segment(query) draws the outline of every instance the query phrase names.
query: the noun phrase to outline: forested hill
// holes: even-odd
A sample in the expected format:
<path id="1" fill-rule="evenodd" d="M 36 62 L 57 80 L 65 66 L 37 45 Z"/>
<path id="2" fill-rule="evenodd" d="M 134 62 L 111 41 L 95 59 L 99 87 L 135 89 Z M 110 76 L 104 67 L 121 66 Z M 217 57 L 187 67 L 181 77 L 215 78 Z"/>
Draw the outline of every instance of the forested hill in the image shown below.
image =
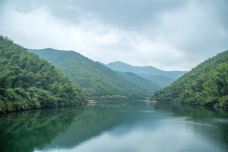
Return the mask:
<path id="1" fill-rule="evenodd" d="M 134 83 L 133 81 L 110 69 L 104 65 L 98 62 L 95 62 L 83 56 L 76 52 L 72 51 L 65 51 L 50 49 L 44 49 L 42 50 L 32 50 L 32 51 L 48 61 L 59 69 L 67 75 L 81 87 L 87 90 L 92 98 L 113 99 L 117 98 L 130 99 L 140 99 L 144 98 L 150 94 L 151 94 L 151 90 L 145 89 Z M 155 88 L 156 90 L 156 86 L 150 86 Z"/>
<path id="2" fill-rule="evenodd" d="M 147 92 L 149 92 L 150 95 L 159 90 L 159 86 L 156 84 L 150 81 L 135 74 L 130 72 L 117 72 L 120 74 L 124 77 L 130 81 L 131 81 L 135 84 L 139 86 Z"/>
<path id="3" fill-rule="evenodd" d="M 212 58 L 205 61 L 179 79 L 169 87 L 166 88 L 161 91 L 156 93 L 155 96 L 160 102 L 165 101 L 171 101 L 185 103 L 201 105 L 210 106 L 215 106 L 219 107 L 228 108 L 228 51 L 225 51 Z"/>
<path id="4" fill-rule="evenodd" d="M 22 47 L 14 43 L 10 40 L 1 36 L 0 37 L 0 113 L 5 113 L 11 111 L 24 110 L 28 109 L 49 107 L 66 106 L 72 105 L 77 106 L 83 106 L 86 102 L 86 97 L 83 92 L 79 89 L 71 81 L 58 71 L 51 65 L 47 62 L 41 59 L 36 55 L 28 51 Z"/>
<path id="5" fill-rule="evenodd" d="M 115 71 L 126 72 L 130 72 L 140 76 L 141 77 L 150 81 L 153 83 L 154 83 L 161 88 L 171 84 L 173 82 L 180 77 L 185 73 L 187 72 L 183 71 L 164 71 L 151 66 L 133 66 L 119 61 L 115 61 L 117 62 L 114 62 L 107 64 L 108 67 Z"/>

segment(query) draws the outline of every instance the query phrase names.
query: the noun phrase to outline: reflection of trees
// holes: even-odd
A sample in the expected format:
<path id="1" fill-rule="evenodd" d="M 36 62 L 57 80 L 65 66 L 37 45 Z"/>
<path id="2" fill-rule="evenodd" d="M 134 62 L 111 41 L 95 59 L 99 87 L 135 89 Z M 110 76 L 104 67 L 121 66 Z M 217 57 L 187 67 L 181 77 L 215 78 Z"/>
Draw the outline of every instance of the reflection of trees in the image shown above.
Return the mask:
<path id="1" fill-rule="evenodd" d="M 145 106 L 143 102 L 143 104 L 135 103 L 119 102 L 121 103 L 112 103 L 98 104 L 100 105 L 92 108 L 89 108 L 85 110 L 77 116 L 72 124 L 67 131 L 57 137 L 53 141 L 49 146 L 54 147 L 59 146 L 59 148 L 69 148 L 77 145 L 87 140 L 100 135 L 101 133 L 109 130 L 113 128 L 123 126 L 121 125 L 127 126 L 124 128 L 131 128 L 130 126 L 134 125 L 136 122 L 141 120 L 136 117 L 144 117 L 143 113 L 137 113 L 143 110 L 151 110 L 151 106 Z M 123 132 L 121 133 L 125 133 L 129 130 L 118 130 L 118 133 Z"/>
<path id="2" fill-rule="evenodd" d="M 22 152 L 33 151 L 34 148 L 40 148 L 49 143 L 50 143 L 53 138 L 60 133 L 65 131 L 69 126 L 79 111 L 79 110 L 67 108 L 65 109 L 59 109 L 55 110 L 51 109 L 33 111 L 27 112 L 13 113 L 6 116 L 2 116 L 0 120 L 0 148 L 2 152 L 15 152 Z"/>
<path id="3" fill-rule="evenodd" d="M 159 104 L 155 106 L 155 109 L 164 112 L 168 112 L 173 114 L 176 116 L 186 116 L 189 122 L 197 123 L 200 125 L 192 125 L 195 132 L 200 135 L 205 136 L 213 142 L 216 142 L 221 143 L 221 146 L 228 145 L 228 112 L 220 109 L 209 109 L 204 107 L 198 106 L 194 106 L 182 104 Z"/>
<path id="4" fill-rule="evenodd" d="M 56 146 L 62 147 L 62 148 L 74 146 L 86 140 L 98 135 L 104 131 L 109 129 L 123 122 L 127 119 L 127 115 L 124 115 L 119 112 L 117 112 L 119 108 L 124 106 L 122 105 L 115 105 L 117 106 L 103 107 L 98 107 L 88 108 L 82 111 L 72 108 L 52 109 L 48 109 L 32 111 L 13 113 L 7 115 L 0 118 L 0 151 L 15 152 L 23 152 L 32 151 L 35 149 L 42 149 L 47 146 L 49 147 Z"/>
<path id="5" fill-rule="evenodd" d="M 154 107 L 146 106 L 143 104 L 128 105 L 124 103 L 119 104 L 99 106 L 86 109 L 82 111 L 73 108 L 53 109 L 40 110 L 27 112 L 13 113 L 6 116 L 2 116 L 0 119 L 0 151 L 3 152 L 7 151 L 11 152 L 23 152 L 32 151 L 35 149 L 42 149 L 55 147 L 62 148 L 69 148 L 77 145 L 115 127 L 125 125 L 119 128 L 127 128 L 120 131 L 123 133 L 128 131 L 129 126 L 135 125 L 136 121 L 140 121 L 144 118 L 148 120 L 146 116 L 150 119 L 151 117 L 146 114 L 148 113 L 141 113 L 139 112 L 157 109 L 158 115 L 160 117 L 159 110 L 162 113 L 173 113 L 173 115 L 183 117 L 183 116 L 187 117 L 187 121 L 194 122 L 190 127 L 200 136 L 205 137 L 213 142 L 220 143 L 224 146 L 228 144 L 228 122 L 225 123 L 224 120 L 227 119 L 228 114 L 222 111 L 209 110 L 202 107 L 195 107 L 183 105 L 157 105 Z M 193 124 L 196 122 L 199 124 L 209 124 L 209 126 Z"/>
<path id="6" fill-rule="evenodd" d="M 108 107 L 110 108 L 104 107 L 92 107 L 94 108 L 89 108 L 85 110 L 79 115 L 77 116 L 71 126 L 64 134 L 60 134 L 49 146 L 53 146 L 54 147 L 58 146 L 61 148 L 67 148 L 75 146 L 93 137 L 97 136 L 103 132 L 121 124 L 127 121 L 128 116 L 118 111 L 119 107 Z M 129 116 L 129 122 L 131 118 Z"/>

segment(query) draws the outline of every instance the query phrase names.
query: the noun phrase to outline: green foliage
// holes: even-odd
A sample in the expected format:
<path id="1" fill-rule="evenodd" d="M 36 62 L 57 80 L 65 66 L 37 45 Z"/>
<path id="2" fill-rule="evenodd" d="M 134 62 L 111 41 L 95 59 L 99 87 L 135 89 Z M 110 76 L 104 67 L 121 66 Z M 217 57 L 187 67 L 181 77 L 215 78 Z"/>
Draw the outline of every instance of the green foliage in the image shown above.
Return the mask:
<path id="1" fill-rule="evenodd" d="M 226 52 L 221 53 L 214 57 L 202 63 L 179 79 L 174 83 L 170 86 L 156 93 L 155 96 L 158 100 L 163 101 L 172 101 L 199 105 L 212 106 L 216 106 L 226 108 L 228 108 L 228 51 L 224 51 Z"/>
<path id="2" fill-rule="evenodd" d="M 99 98 L 104 99 L 118 99 L 116 98 L 125 99 L 140 99 L 144 98 L 149 95 L 149 91 L 139 86 L 132 81 L 124 77 L 120 74 L 110 69 L 101 63 L 95 62 L 83 56 L 76 52 L 70 51 L 63 51 L 51 49 L 45 49 L 41 50 L 30 50 L 37 54 L 41 57 L 45 59 L 55 66 L 65 74 L 68 76 L 82 88 L 87 91 L 91 98 L 95 99 Z"/>
<path id="3" fill-rule="evenodd" d="M 0 113 L 5 112 L 13 111 L 30 109 L 35 108 L 52 107 L 74 105 L 85 105 L 86 95 L 80 90 L 70 81 L 63 75 L 58 71 L 51 65 L 45 61 L 40 59 L 38 56 L 28 51 L 22 47 L 13 43 L 13 42 L 4 37 L 0 37 Z"/>

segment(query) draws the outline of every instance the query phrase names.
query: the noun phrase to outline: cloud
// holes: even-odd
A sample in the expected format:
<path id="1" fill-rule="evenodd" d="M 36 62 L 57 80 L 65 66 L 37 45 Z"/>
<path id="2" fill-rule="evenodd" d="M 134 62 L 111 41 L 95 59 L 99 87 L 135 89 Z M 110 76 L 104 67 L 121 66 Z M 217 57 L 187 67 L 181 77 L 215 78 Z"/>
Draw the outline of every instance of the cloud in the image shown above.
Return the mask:
<path id="1" fill-rule="evenodd" d="M 161 13 L 161 21 L 158 28 L 159 33 L 158 34 L 160 38 L 165 36 L 165 40 L 173 44 L 183 50 L 188 51 L 191 53 L 203 53 L 210 51 L 216 51 L 216 49 L 221 49 L 221 47 L 227 46 L 226 40 L 227 38 L 227 31 L 226 27 L 223 27 L 220 21 L 216 16 L 216 11 L 213 4 L 201 3 L 200 4 L 193 2 L 189 2 L 188 4 L 178 9 L 172 11 Z M 212 43 L 214 45 L 207 46 Z"/>
<path id="2" fill-rule="evenodd" d="M 29 48 L 42 48 L 51 47 L 66 50 L 74 50 L 92 59 L 106 63 L 118 60 L 126 62 L 135 65 L 150 65 L 169 70 L 188 70 L 205 59 L 215 54 L 228 48 L 228 43 L 226 42 L 228 38 L 228 24 L 225 19 L 228 13 L 227 7 L 228 3 L 225 1 L 197 1 L 193 0 L 185 1 L 174 1 L 166 0 L 162 1 L 148 0 L 139 1 L 117 0 L 104 1 L 100 0 L 77 1 L 69 0 L 56 2 L 52 0 L 42 0 L 38 1 L 32 0 L 11 0 L 0 2 L 1 9 L 0 12 L 0 32 L 4 35 L 8 36 L 16 42 Z"/>

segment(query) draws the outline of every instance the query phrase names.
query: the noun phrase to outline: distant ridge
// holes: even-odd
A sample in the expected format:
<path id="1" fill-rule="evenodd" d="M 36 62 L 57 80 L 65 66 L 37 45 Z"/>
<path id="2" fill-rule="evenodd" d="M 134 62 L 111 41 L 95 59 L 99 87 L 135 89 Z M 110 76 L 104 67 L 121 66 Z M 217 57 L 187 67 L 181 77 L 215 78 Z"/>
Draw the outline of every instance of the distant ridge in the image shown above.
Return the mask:
<path id="1" fill-rule="evenodd" d="M 106 65 L 113 70 L 123 72 L 131 72 L 140 76 L 154 83 L 161 88 L 166 86 L 170 84 L 180 77 L 185 73 L 187 72 L 183 71 L 164 71 L 159 69 L 152 66 L 133 66 L 119 61 L 115 61 L 117 62 L 113 62 Z"/>
<path id="2" fill-rule="evenodd" d="M 116 72 L 112 70 L 106 66 L 98 62 L 96 62 L 76 52 L 72 51 L 54 50 L 56 49 L 46 48 L 48 49 L 34 50 L 30 50 L 37 54 L 44 59 L 55 66 L 64 73 L 68 76 L 82 88 L 86 90 L 89 94 L 91 98 L 117 99 L 121 98 L 122 99 L 144 99 L 145 97 L 149 97 L 152 93 L 156 91 L 158 87 L 154 84 L 148 81 L 149 87 L 143 86 L 138 83 L 144 81 L 142 77 L 134 77 L 122 73 Z"/>

